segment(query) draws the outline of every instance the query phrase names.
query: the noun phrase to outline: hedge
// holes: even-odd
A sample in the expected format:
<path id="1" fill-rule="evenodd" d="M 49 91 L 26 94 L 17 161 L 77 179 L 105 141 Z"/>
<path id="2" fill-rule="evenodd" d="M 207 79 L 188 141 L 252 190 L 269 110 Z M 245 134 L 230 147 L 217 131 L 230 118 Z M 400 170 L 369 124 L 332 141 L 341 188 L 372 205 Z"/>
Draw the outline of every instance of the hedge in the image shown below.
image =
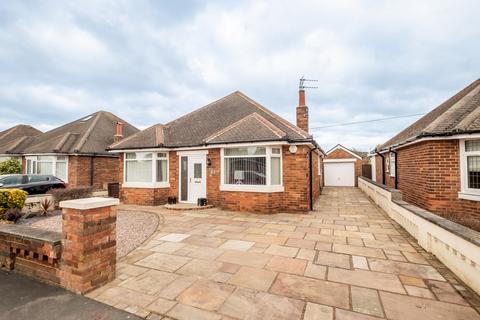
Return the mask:
<path id="1" fill-rule="evenodd" d="M 61 201 L 77 199 L 86 198 L 88 198 L 92 196 L 93 188 L 91 187 L 74 187 L 76 188 L 57 189 L 53 189 L 47 192 L 47 193 L 52 195 L 54 199 L 55 205 L 57 207 Z"/>
<path id="2" fill-rule="evenodd" d="M 22 190 L 18 189 L 0 189 L 0 214 L 4 213 L 9 209 L 21 209 L 24 207 L 25 203 L 28 193 Z"/>

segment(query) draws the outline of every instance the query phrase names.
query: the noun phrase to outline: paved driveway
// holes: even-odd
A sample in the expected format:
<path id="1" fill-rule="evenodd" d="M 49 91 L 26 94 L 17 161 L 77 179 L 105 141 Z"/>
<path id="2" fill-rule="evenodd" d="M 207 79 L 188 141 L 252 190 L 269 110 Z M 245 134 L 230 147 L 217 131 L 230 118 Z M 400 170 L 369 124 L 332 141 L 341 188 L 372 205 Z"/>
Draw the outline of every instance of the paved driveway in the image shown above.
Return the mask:
<path id="1" fill-rule="evenodd" d="M 161 319 L 163 314 L 175 319 L 289 319 L 334 319 L 338 320 L 383 318 L 409 320 L 446 319 L 480 319 L 478 297 L 462 286 L 444 266 L 420 249 L 410 237 L 373 205 L 358 188 L 326 188 L 318 204 L 319 208 L 310 215 L 286 214 L 262 215 L 228 212 L 215 209 L 202 211 L 178 212 L 154 209 L 165 218 L 155 235 L 141 247 L 132 252 L 119 263 L 117 279 L 112 283 L 90 294 L 92 298 L 150 319 Z"/>

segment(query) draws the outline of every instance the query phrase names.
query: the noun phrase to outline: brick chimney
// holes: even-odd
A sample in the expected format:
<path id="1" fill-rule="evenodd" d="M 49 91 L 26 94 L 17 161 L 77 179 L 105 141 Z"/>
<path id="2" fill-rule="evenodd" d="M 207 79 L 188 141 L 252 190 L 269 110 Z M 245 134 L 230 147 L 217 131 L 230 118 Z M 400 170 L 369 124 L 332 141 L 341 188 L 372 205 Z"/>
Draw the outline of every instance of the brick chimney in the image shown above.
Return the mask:
<path id="1" fill-rule="evenodd" d="M 305 99 L 305 91 L 302 87 L 299 90 L 299 104 L 297 108 L 296 109 L 296 125 L 300 128 L 307 132 L 309 131 L 309 122 L 308 107 L 306 106 Z"/>
<path id="2" fill-rule="evenodd" d="M 114 143 L 119 141 L 123 139 L 123 123 L 121 122 L 117 122 L 116 125 L 116 131 L 114 137 Z"/>

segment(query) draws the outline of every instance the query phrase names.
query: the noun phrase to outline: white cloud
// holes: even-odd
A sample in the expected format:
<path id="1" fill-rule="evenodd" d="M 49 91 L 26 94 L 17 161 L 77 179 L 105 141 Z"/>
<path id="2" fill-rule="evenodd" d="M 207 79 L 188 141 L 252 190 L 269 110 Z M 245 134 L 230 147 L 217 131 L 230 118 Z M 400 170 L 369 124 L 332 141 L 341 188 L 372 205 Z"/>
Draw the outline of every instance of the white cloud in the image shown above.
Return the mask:
<path id="1" fill-rule="evenodd" d="M 17 3 L 4 8 L 5 14 L 0 21 L 0 58 L 0 110 L 8 120 L 1 123 L 2 128 L 20 121 L 48 125 L 57 125 L 94 111 L 100 106 L 121 116 L 139 127 L 149 126 L 156 122 L 164 123 L 235 90 L 242 90 L 256 100 L 289 120 L 294 121 L 298 79 L 302 75 L 318 79 L 318 89 L 307 91 L 312 126 L 372 119 L 427 111 L 478 77 L 480 46 L 477 41 L 480 35 L 480 22 L 476 17 L 480 4 L 475 1 L 409 1 L 396 2 L 304 0 L 305 1 L 252 1 L 238 2 L 208 2 L 96 1 L 30 4 Z M 328 128 L 316 133 L 321 146 L 341 144 L 362 149 L 368 149 L 384 141 L 410 123 L 412 119 L 378 124 Z"/>

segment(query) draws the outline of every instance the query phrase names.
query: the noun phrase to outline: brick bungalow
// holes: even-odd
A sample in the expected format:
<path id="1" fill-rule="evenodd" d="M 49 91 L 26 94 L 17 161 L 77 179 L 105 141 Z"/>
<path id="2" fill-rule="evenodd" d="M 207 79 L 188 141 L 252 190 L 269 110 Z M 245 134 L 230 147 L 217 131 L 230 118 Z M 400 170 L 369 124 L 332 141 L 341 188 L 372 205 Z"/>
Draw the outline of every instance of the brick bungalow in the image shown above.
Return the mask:
<path id="1" fill-rule="evenodd" d="M 462 90 L 388 141 L 375 149 L 375 161 L 371 162 L 375 170 L 375 180 L 389 187 L 401 190 L 404 196 L 404 200 L 435 213 L 444 214 L 461 213 L 480 217 L 480 78 Z"/>
<path id="2" fill-rule="evenodd" d="M 169 196 L 176 197 L 180 202 L 197 203 L 197 198 L 207 198 L 209 203 L 224 209 L 270 213 L 283 211 L 306 212 L 310 210 L 321 191 L 321 179 L 318 168 L 323 152 L 308 131 L 308 108 L 305 104 L 305 91 L 300 90 L 299 105 L 296 109 L 297 126 L 290 123 L 238 91 L 164 125 L 158 124 L 144 130 L 111 146 L 110 151 L 120 154 L 120 164 L 121 198 L 124 203 L 146 205 L 158 205 L 165 204 Z"/>
<path id="3" fill-rule="evenodd" d="M 28 125 L 24 125 L 20 124 L 13 127 L 0 132 L 0 162 L 7 160 L 11 158 L 15 158 L 20 159 L 23 148 L 31 142 L 34 137 L 42 133 L 41 131 L 33 127 Z"/>
<path id="4" fill-rule="evenodd" d="M 118 155 L 112 154 L 106 151 L 107 147 L 114 142 L 137 133 L 139 130 L 110 112 L 100 111 L 36 136 L 21 150 L 24 173 L 33 174 L 52 174 L 68 183 L 68 187 L 92 186 L 96 189 L 105 188 L 108 183 L 118 183 Z"/>
<path id="5" fill-rule="evenodd" d="M 335 147 L 326 152 L 326 156 L 324 160 L 325 186 L 358 186 L 357 178 L 362 175 L 362 164 L 366 163 L 366 159 L 367 153 L 352 150 L 345 147 L 338 143 Z"/>

